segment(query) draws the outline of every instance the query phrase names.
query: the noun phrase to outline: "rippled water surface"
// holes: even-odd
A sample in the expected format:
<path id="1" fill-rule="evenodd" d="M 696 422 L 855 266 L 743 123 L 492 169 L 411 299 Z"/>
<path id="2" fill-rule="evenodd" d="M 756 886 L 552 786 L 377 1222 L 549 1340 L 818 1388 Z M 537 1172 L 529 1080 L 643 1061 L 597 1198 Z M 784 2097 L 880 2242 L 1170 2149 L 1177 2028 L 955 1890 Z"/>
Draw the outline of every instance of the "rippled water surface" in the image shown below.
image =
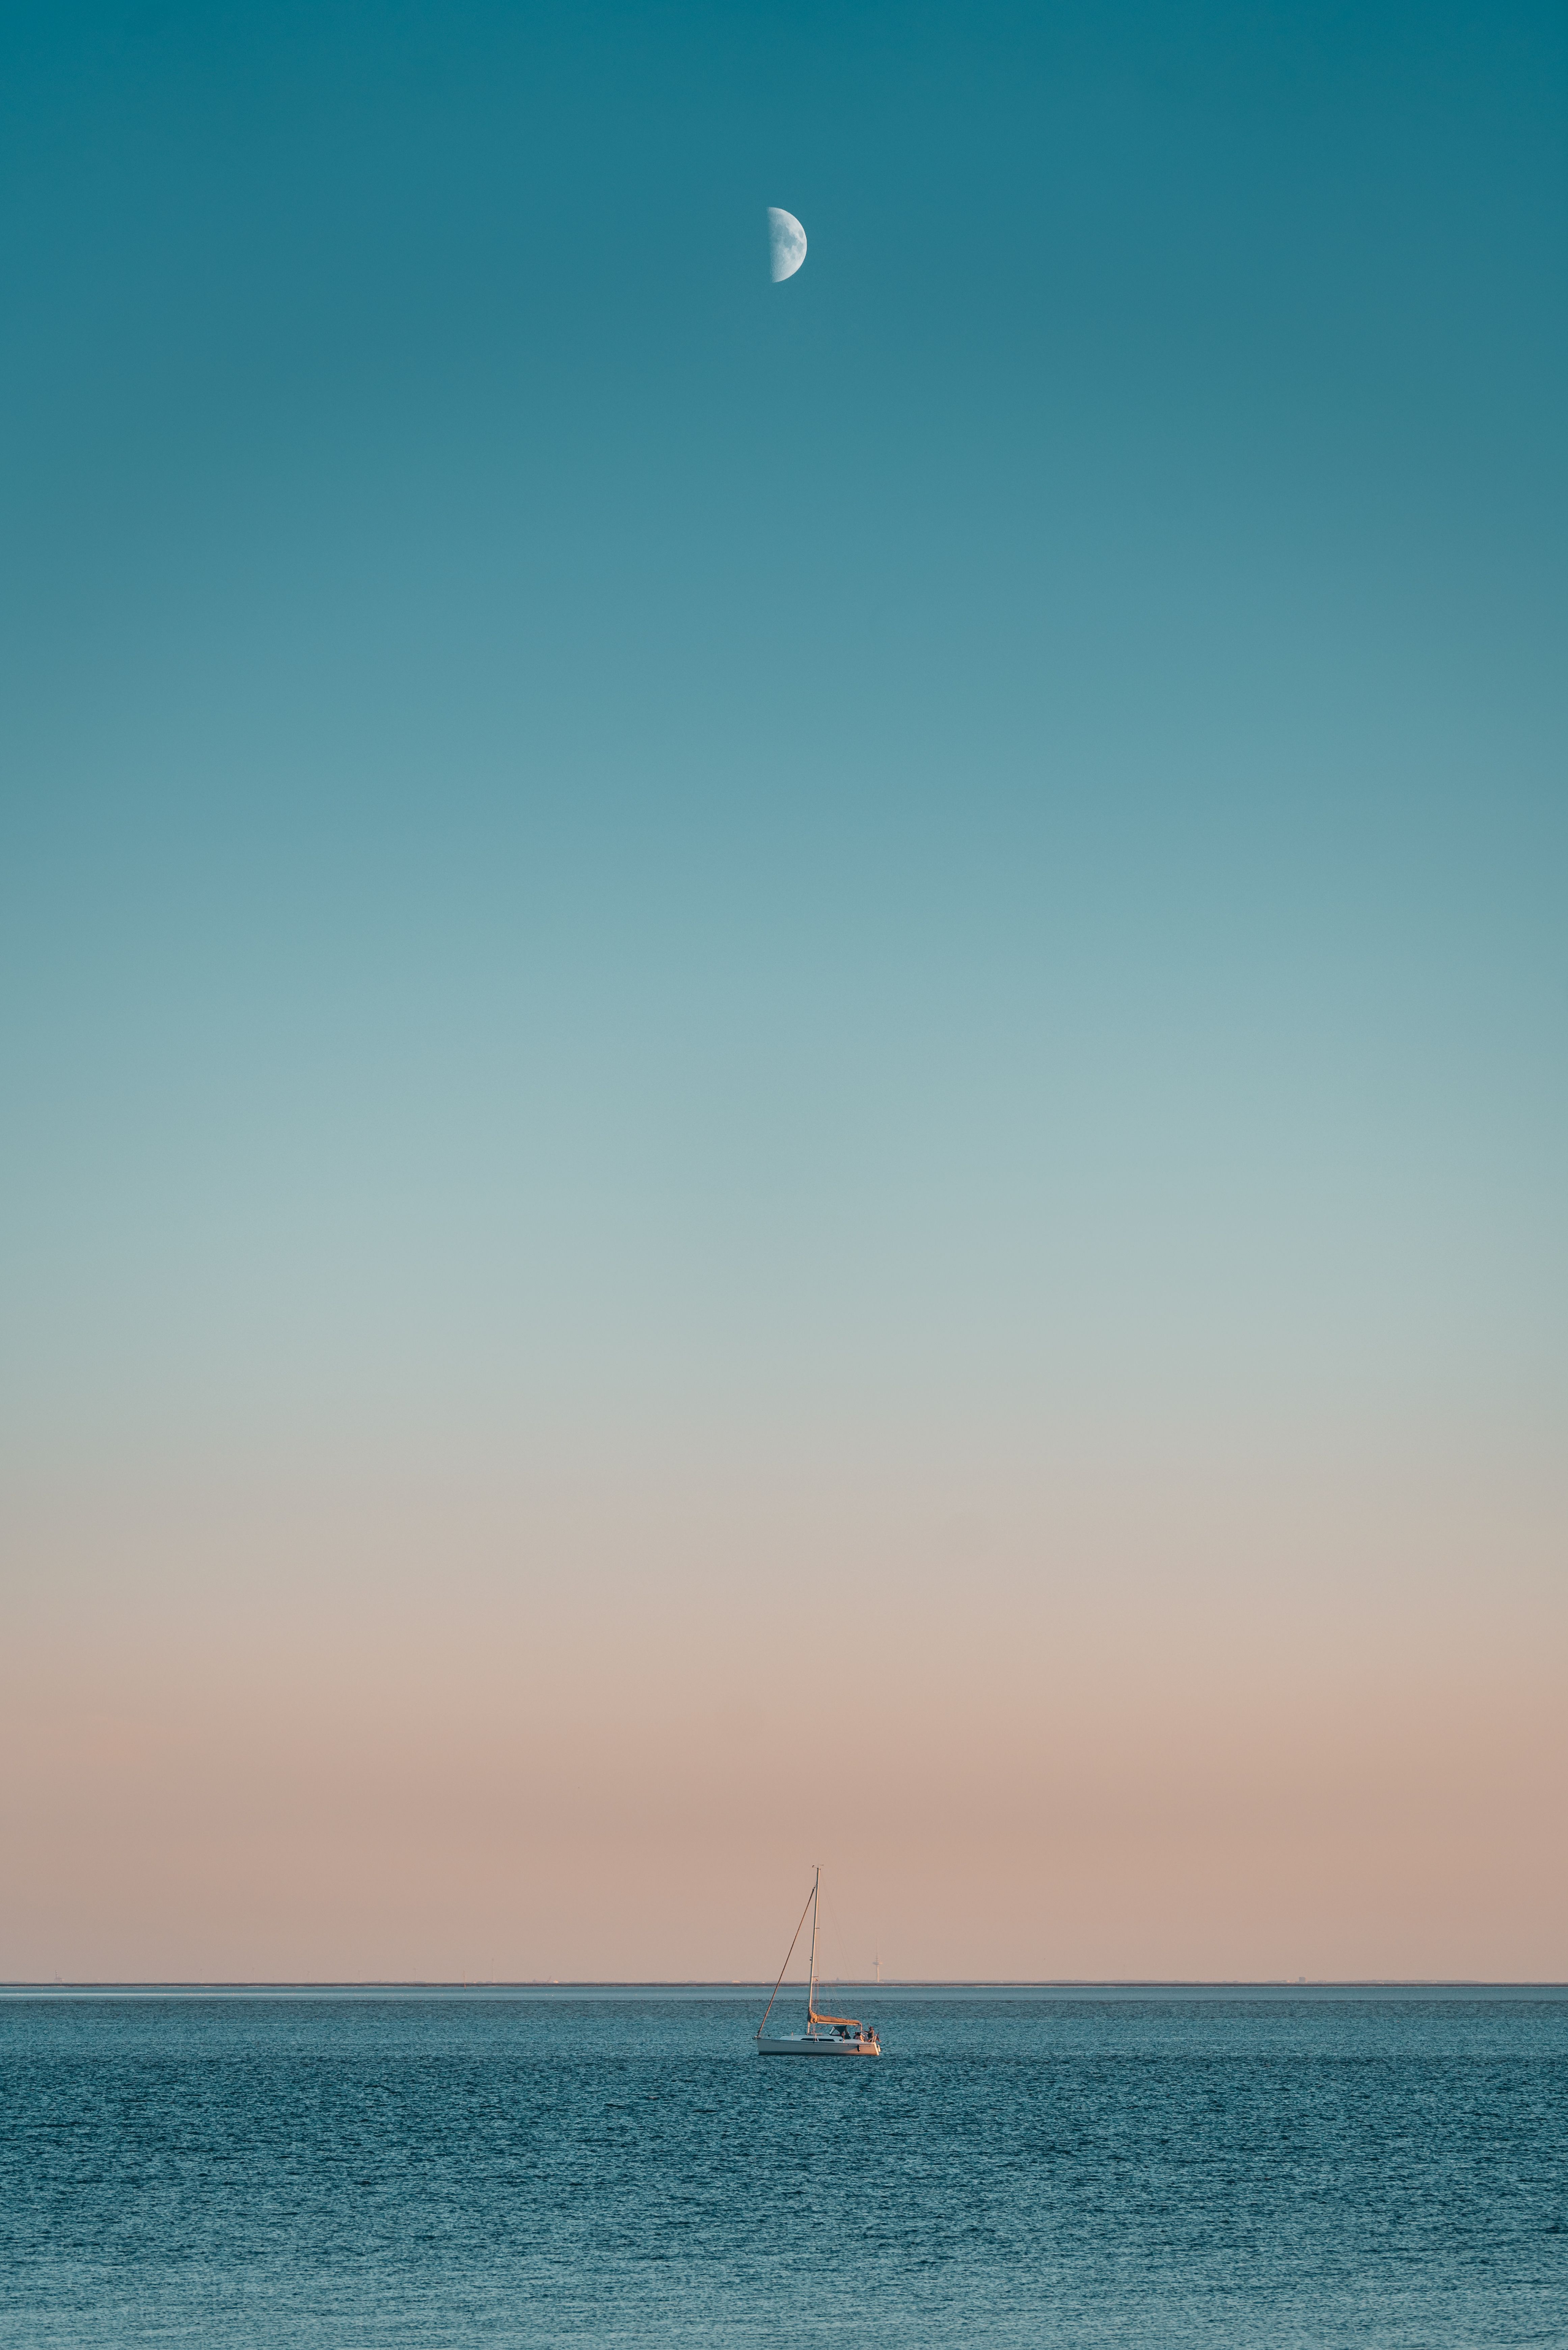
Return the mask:
<path id="1" fill-rule="evenodd" d="M 857 1994 L 883 2029 L 884 2060 L 805 2064 L 754 2057 L 749 1993 L 0 1998 L 0 2341 L 48 2350 L 69 2345 L 303 2345 L 305 2350 L 374 2350 L 374 2345 L 704 2344 L 1257 2345 L 1568 2344 L 1568 1997 L 1562 1993 L 913 1995 Z"/>

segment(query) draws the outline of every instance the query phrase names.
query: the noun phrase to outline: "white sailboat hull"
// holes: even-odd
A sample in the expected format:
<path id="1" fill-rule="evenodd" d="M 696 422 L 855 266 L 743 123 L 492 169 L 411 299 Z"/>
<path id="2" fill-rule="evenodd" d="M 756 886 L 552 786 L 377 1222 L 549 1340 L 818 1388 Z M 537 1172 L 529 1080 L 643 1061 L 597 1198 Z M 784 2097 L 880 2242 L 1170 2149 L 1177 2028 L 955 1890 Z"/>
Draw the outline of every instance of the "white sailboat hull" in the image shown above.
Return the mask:
<path id="1" fill-rule="evenodd" d="M 880 2046 L 875 2041 L 842 2039 L 827 2035 L 818 2036 L 801 2034 L 760 2038 L 756 2042 L 758 2054 L 833 2057 L 880 2056 Z"/>

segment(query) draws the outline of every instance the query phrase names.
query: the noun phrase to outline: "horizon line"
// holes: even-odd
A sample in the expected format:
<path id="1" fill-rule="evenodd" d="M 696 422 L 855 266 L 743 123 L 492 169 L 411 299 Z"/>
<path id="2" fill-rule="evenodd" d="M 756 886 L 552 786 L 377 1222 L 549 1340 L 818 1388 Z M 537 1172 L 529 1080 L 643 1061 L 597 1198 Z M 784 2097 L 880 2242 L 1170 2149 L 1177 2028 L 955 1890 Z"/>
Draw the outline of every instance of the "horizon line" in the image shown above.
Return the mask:
<path id="1" fill-rule="evenodd" d="M 765 1991 L 771 1987 L 766 1978 L 503 1978 L 130 1977 L 68 1978 L 0 1979 L 0 1992 L 98 1991 L 589 1991 L 658 1990 Z M 817 1979 L 861 1990 L 996 1990 L 1001 1991 L 1180 1990 L 1530 1989 L 1568 1991 L 1568 1980 L 1525 1977 L 1246 1977 L 883 1978 L 878 1980 L 847 1975 Z"/>

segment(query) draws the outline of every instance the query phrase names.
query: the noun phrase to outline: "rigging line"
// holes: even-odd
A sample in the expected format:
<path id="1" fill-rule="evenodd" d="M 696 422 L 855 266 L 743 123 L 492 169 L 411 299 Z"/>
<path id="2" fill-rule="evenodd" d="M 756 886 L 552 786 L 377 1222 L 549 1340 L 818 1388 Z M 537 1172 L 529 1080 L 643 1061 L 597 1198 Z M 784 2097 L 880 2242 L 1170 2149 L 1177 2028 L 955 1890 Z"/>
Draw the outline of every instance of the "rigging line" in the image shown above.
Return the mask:
<path id="1" fill-rule="evenodd" d="M 754 2036 L 760 2038 L 773 2006 L 775 2002 L 784 1976 L 805 1922 L 806 1911 L 811 1906 L 813 1897 L 808 1895 L 788 1951 L 772 1996 Z"/>

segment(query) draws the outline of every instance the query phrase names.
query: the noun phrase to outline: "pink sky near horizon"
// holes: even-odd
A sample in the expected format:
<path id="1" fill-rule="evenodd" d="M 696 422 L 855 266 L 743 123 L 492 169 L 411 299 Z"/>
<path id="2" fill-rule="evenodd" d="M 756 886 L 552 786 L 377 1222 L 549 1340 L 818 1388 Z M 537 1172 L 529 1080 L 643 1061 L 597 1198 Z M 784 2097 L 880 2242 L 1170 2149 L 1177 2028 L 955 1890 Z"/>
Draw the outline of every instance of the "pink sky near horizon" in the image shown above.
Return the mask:
<path id="1" fill-rule="evenodd" d="M 103 1477 L 90 1496 L 41 1482 L 12 1499 L 13 1630 L 0 1669 L 5 1883 L 0 1979 L 19 1980 L 732 1980 L 774 1973 L 815 1861 L 825 1868 L 834 1973 L 940 1979 L 1560 1979 L 1568 1973 L 1568 1898 L 1557 1856 L 1568 1740 L 1554 1480 L 1522 1454 L 1483 1461 L 1428 1445 L 1376 1469 L 1350 1445 L 1314 1455 L 1245 1449 L 1120 1463 L 1110 1450 L 1032 1462 L 1000 1444 L 991 1458 L 761 1459 L 703 1477 L 696 1461 L 421 1479 L 403 1469 L 173 1481 Z"/>

